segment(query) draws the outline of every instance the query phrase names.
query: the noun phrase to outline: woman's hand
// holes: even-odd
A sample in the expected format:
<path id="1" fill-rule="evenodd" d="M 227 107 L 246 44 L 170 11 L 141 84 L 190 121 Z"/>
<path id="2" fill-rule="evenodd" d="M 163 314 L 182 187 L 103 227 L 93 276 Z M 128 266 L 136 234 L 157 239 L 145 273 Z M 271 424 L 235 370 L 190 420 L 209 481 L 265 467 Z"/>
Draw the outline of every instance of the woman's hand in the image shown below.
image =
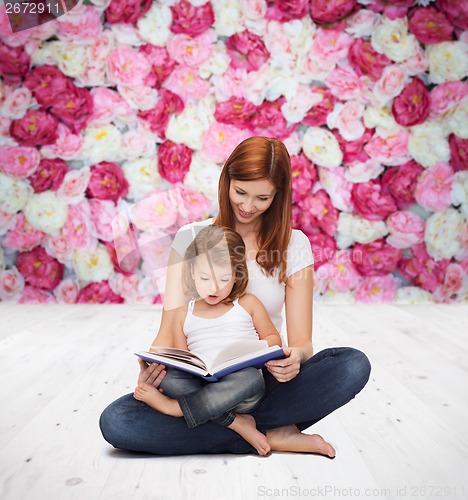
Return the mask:
<path id="1" fill-rule="evenodd" d="M 280 382 L 288 382 L 299 374 L 301 362 L 301 351 L 297 348 L 284 347 L 283 350 L 286 356 L 284 359 L 274 360 L 268 361 L 265 365 L 270 373 Z"/>
<path id="2" fill-rule="evenodd" d="M 140 371 L 138 379 L 138 385 L 146 383 L 158 388 L 164 377 L 166 373 L 164 365 L 156 363 L 149 364 L 140 358 L 138 360 L 140 367 Z M 158 390 L 162 392 L 162 388 Z"/>

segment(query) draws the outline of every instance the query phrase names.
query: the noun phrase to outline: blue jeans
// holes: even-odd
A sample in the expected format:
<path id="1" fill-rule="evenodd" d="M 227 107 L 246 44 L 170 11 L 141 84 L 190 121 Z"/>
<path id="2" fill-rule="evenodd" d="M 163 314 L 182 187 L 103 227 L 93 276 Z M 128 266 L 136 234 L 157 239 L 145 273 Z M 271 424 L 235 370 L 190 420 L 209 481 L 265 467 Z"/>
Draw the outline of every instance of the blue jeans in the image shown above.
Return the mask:
<path id="1" fill-rule="evenodd" d="M 166 374 L 160 386 L 166 395 L 177 400 L 181 408 L 188 427 L 192 428 L 211 420 L 221 425 L 228 426 L 233 422 L 237 413 L 247 413 L 253 410 L 263 397 L 265 390 L 265 384 L 261 372 L 255 368 L 250 367 L 232 373 L 225 376 L 216 383 L 207 383 L 201 378 L 176 369 L 168 369 Z"/>
<path id="2" fill-rule="evenodd" d="M 266 371 L 264 375 L 266 388 L 265 396 L 251 414 L 255 417 L 258 429 L 264 433 L 268 429 L 294 424 L 301 430 L 306 429 L 355 397 L 367 383 L 371 367 L 367 355 L 353 348 L 341 347 L 325 349 L 319 352 L 302 364 L 300 373 L 288 383 L 280 383 Z M 255 454 L 255 449 L 233 430 L 210 421 L 189 430 L 184 419 L 161 414 L 144 403 L 133 398 L 133 394 L 128 394 L 111 403 L 103 412 L 100 419 L 100 426 L 104 438 L 116 448 L 162 455 L 218 454 L 222 453 Z"/>

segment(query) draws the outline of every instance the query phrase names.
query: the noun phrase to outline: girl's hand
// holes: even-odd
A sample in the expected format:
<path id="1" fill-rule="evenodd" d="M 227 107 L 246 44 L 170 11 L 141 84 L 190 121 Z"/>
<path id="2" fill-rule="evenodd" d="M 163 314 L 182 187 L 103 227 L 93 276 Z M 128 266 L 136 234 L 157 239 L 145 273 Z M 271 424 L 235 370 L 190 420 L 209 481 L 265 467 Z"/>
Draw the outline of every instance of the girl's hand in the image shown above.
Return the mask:
<path id="1" fill-rule="evenodd" d="M 283 350 L 286 356 L 284 359 L 274 360 L 268 361 L 265 365 L 270 373 L 280 382 L 288 382 L 299 374 L 301 362 L 301 358 L 299 350 L 288 347 L 284 347 Z"/>
<path id="2" fill-rule="evenodd" d="M 158 388 L 164 377 L 166 373 L 164 365 L 156 363 L 149 364 L 140 358 L 138 360 L 140 367 L 140 371 L 138 379 L 138 385 L 146 383 Z M 162 392 L 162 389 L 159 390 Z"/>

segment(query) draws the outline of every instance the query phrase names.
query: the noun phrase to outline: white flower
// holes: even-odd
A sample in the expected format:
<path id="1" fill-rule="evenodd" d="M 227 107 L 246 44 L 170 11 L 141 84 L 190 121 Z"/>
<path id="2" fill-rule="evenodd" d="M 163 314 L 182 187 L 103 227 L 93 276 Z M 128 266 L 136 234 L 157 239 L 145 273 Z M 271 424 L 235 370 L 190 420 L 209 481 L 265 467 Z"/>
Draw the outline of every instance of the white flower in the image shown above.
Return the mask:
<path id="1" fill-rule="evenodd" d="M 117 127 L 111 124 L 96 126 L 88 126 L 85 130 L 84 139 L 84 143 L 80 153 L 81 158 L 92 164 L 98 163 L 102 161 L 117 161 L 122 158 L 121 154 L 122 140 L 120 132 Z"/>
<path id="2" fill-rule="evenodd" d="M 291 123 L 297 123 L 302 121 L 306 114 L 312 106 L 316 105 L 322 101 L 323 97 L 312 90 L 309 86 L 299 85 L 294 95 L 290 98 L 286 97 L 286 102 L 281 106 L 281 110 L 287 121 Z"/>
<path id="3" fill-rule="evenodd" d="M 215 103 L 213 98 L 208 96 L 193 103 L 195 104 L 187 105 L 179 115 L 172 114 L 166 129 L 166 138 L 177 143 L 182 143 L 194 150 L 199 150 L 202 146 L 202 137 L 213 121 L 213 117 L 215 109 Z"/>
<path id="4" fill-rule="evenodd" d="M 356 160 L 351 163 L 347 164 L 347 167 L 345 171 L 345 178 L 353 183 L 360 183 L 369 181 L 369 180 L 377 178 L 385 169 L 385 168 L 381 163 L 376 160 L 370 158 L 363 162 Z"/>
<path id="5" fill-rule="evenodd" d="M 33 191 L 32 187 L 28 184 L 19 179 L 7 176 L 0 172 L 0 210 L 13 214 L 23 209 L 27 202 L 28 198 Z"/>
<path id="6" fill-rule="evenodd" d="M 459 137 L 463 139 L 468 139 L 468 99 L 456 106 L 453 112 L 448 119 L 446 123 L 448 127 L 450 132 L 452 132 Z"/>
<path id="7" fill-rule="evenodd" d="M 156 153 L 156 136 L 149 130 L 140 123 L 139 122 L 137 128 L 133 128 L 126 132 L 122 137 L 122 155 L 129 160 L 133 160 L 142 157 L 148 158 L 153 157 Z"/>
<path id="8" fill-rule="evenodd" d="M 102 12 L 103 11 L 107 9 L 107 8 L 110 4 L 112 0 L 90 0 L 92 4 L 96 7 L 96 9 Z"/>
<path id="9" fill-rule="evenodd" d="M 346 32 L 356 38 L 362 38 L 370 35 L 374 32 L 375 28 L 379 23 L 382 16 L 379 14 L 366 9 L 360 9 L 354 14 L 346 19 L 347 26 L 345 29 Z"/>
<path id="10" fill-rule="evenodd" d="M 331 132 L 320 127 L 309 127 L 303 137 L 303 149 L 306 156 L 319 166 L 328 167 L 336 167 L 340 165 L 343 158 L 343 154 L 336 138 Z"/>
<path id="11" fill-rule="evenodd" d="M 435 122 L 427 121 L 421 124 L 411 127 L 409 132 L 408 150 L 413 159 L 425 167 L 430 167 L 439 162 L 448 162 L 450 158 L 450 148 L 442 126 Z"/>
<path id="12" fill-rule="evenodd" d="M 452 42 L 444 42 L 437 44 L 426 46 L 426 54 L 429 64 L 429 82 L 438 84 L 450 81 L 461 80 L 468 76 L 468 56 L 467 45 L 458 41 Z"/>
<path id="13" fill-rule="evenodd" d="M 159 99 L 158 93 L 156 89 L 149 87 L 145 85 L 131 86 L 118 85 L 118 89 L 119 95 L 125 99 L 132 109 L 135 109 L 145 111 L 151 109 L 156 105 Z"/>
<path id="14" fill-rule="evenodd" d="M 352 291 L 343 292 L 339 292 L 329 289 L 316 299 L 320 302 L 332 304 L 355 304 L 356 300 L 355 299 Z"/>
<path id="15" fill-rule="evenodd" d="M 283 140 L 284 145 L 285 145 L 290 155 L 297 155 L 301 152 L 302 148 L 302 142 L 303 132 L 295 130 L 297 131 L 292 132 L 288 137 Z"/>
<path id="16" fill-rule="evenodd" d="M 15 227 L 17 217 L 16 212 L 12 213 L 7 213 L 9 212 L 3 211 L 0 207 L 0 236 L 2 236 L 8 232 L 11 229 Z M 0 184 L 2 179 L 0 178 Z M 1 200 L 1 194 L 0 195 Z M 0 192 L 1 193 L 1 188 Z"/>
<path id="17" fill-rule="evenodd" d="M 216 2 L 212 2 L 212 6 L 215 17 L 215 21 L 214 26 L 218 36 L 224 36 L 228 37 L 245 29 L 243 22 L 241 8 L 238 0 L 217 0 Z"/>
<path id="18" fill-rule="evenodd" d="M 435 213 L 426 220 L 425 235 L 424 235 L 427 251 L 435 260 L 450 259 L 467 250 L 463 246 L 462 238 L 465 227 L 465 220 L 458 210 L 449 207 L 447 210 Z"/>
<path id="19" fill-rule="evenodd" d="M 65 223 L 68 213 L 68 207 L 63 201 L 59 199 L 55 193 L 51 191 L 46 191 L 41 193 L 31 195 L 24 209 L 24 214 L 30 224 L 35 228 L 51 235 L 56 235 Z"/>
<path id="20" fill-rule="evenodd" d="M 418 287 L 411 286 L 407 286 L 398 288 L 396 293 L 395 302 L 399 304 L 414 304 L 431 302 L 435 302 L 432 294 L 429 292 Z"/>
<path id="21" fill-rule="evenodd" d="M 133 25 L 125 23 L 117 23 L 110 26 L 110 27 L 113 38 L 115 39 L 116 45 L 125 45 L 134 47 L 138 47 L 144 44 L 145 41 L 138 31 Z"/>
<path id="22" fill-rule="evenodd" d="M 204 79 L 208 79 L 212 75 L 223 75 L 229 67 L 230 62 L 230 58 L 227 52 L 225 44 L 222 42 L 218 42 L 213 45 L 212 49 L 212 53 L 209 59 L 206 61 L 198 68 L 200 77 Z"/>
<path id="23" fill-rule="evenodd" d="M 320 188 L 319 185 L 326 191 L 330 198 L 334 207 L 341 211 L 350 212 L 354 211 L 354 205 L 351 196 L 352 185 L 344 176 L 343 168 L 330 168 L 318 167 L 318 170 L 320 183 L 314 186 L 314 192 Z"/>
<path id="24" fill-rule="evenodd" d="M 113 274 L 113 265 L 108 252 L 104 246 L 100 244 L 95 250 L 81 249 L 76 249 L 73 260 L 73 268 L 79 280 L 87 282 L 97 282 L 108 279 Z"/>
<path id="25" fill-rule="evenodd" d="M 351 246 L 355 241 L 364 244 L 369 243 L 377 239 L 382 238 L 388 234 L 388 229 L 383 221 L 370 221 L 359 216 L 345 212 L 341 212 L 339 216 L 337 240 L 338 246 L 341 249 Z"/>
<path id="26" fill-rule="evenodd" d="M 141 158 L 134 160 L 123 162 L 122 169 L 126 179 L 129 183 L 128 199 L 139 200 L 148 194 L 154 191 L 160 187 L 162 180 L 160 175 L 159 175 L 156 156 L 149 158 Z"/>
<path id="27" fill-rule="evenodd" d="M 166 5 L 161 5 L 157 2 L 153 2 L 152 6 L 144 16 L 138 20 L 137 24 L 141 37 L 146 41 L 157 46 L 165 46 L 171 33 L 170 31 L 170 27 L 172 23 L 172 14 L 170 8 Z"/>
<path id="28" fill-rule="evenodd" d="M 4 269 L 5 265 L 5 262 L 3 249 L 0 245 L 0 271 Z"/>
<path id="29" fill-rule="evenodd" d="M 218 200 L 218 184 L 221 171 L 220 167 L 215 163 L 211 163 L 202 159 L 200 153 L 196 152 L 192 157 L 192 160 L 189 171 L 184 179 L 184 185 L 197 191 L 203 194 L 211 200 L 213 204 L 217 204 Z"/>
<path id="30" fill-rule="evenodd" d="M 377 52 L 385 54 L 388 58 L 396 62 L 401 62 L 413 56 L 417 51 L 419 44 L 416 38 L 412 34 L 408 34 L 407 18 L 405 17 L 392 20 L 384 16 L 379 24 L 372 34 L 371 39 L 372 46 Z"/>
<path id="31" fill-rule="evenodd" d="M 468 219 L 468 171 L 461 171 L 454 174 L 451 195 L 453 205 L 457 206 L 460 205 L 460 210 L 464 217 Z"/>
<path id="32" fill-rule="evenodd" d="M 80 77 L 86 70 L 90 56 L 88 46 L 77 45 L 76 43 L 59 41 L 54 41 L 49 43 L 52 51 L 52 56 L 57 66 L 64 74 L 73 78 Z"/>
<path id="33" fill-rule="evenodd" d="M 365 109 L 363 116 L 366 128 L 375 128 L 378 135 L 388 136 L 389 135 L 396 135 L 402 128 L 395 120 L 390 108 L 387 106 L 376 105 L 374 106 L 370 106 Z"/>

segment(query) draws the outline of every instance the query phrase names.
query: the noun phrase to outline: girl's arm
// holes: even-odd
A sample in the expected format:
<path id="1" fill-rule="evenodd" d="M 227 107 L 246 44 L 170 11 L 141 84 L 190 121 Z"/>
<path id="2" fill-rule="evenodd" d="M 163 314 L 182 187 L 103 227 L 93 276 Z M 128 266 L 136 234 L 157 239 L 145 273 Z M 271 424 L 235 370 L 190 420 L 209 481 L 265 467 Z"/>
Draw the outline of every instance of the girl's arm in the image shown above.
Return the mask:
<path id="1" fill-rule="evenodd" d="M 282 344 L 281 338 L 270 318 L 262 302 L 255 296 L 249 293 L 245 293 L 239 300 L 239 304 L 252 316 L 254 326 L 259 336 L 260 340 L 265 340 L 268 342 L 268 346 L 276 345 L 281 346 Z"/>
<path id="2" fill-rule="evenodd" d="M 313 264 L 298 271 L 290 276 L 286 283 L 285 301 L 286 323 L 288 339 L 288 347 L 284 348 L 285 353 L 287 357 L 281 360 L 273 360 L 266 363 L 266 367 L 279 382 L 287 382 L 293 378 L 299 373 L 301 364 L 313 355 L 312 336 L 313 292 Z"/>

